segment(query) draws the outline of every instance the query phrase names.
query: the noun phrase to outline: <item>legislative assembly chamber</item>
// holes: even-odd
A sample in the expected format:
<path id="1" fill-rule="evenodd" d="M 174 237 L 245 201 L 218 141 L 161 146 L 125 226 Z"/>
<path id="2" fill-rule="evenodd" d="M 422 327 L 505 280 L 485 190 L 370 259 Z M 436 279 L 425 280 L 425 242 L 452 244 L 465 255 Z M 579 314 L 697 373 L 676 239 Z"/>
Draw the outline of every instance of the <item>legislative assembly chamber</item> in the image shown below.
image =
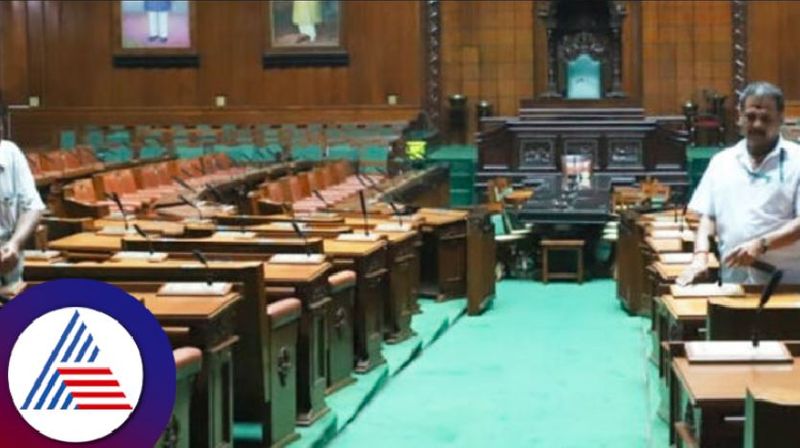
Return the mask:
<path id="1" fill-rule="evenodd" d="M 800 62 L 793 47 L 800 39 L 800 2 L 725 0 L 669 1 L 593 0 L 19 1 L 0 1 L 0 102 L 3 151 L 21 150 L 44 208 L 19 254 L 21 277 L 10 277 L 1 262 L 0 311 L 38 284 L 62 278 L 94 279 L 122 288 L 153 314 L 169 339 L 176 363 L 176 403 L 157 447 L 491 447 L 750 448 L 800 447 Z M 1 197 L 0 243 L 6 244 L 15 224 L 5 222 L 14 197 Z M 0 153 L 0 193 L 7 178 L 15 176 Z"/>

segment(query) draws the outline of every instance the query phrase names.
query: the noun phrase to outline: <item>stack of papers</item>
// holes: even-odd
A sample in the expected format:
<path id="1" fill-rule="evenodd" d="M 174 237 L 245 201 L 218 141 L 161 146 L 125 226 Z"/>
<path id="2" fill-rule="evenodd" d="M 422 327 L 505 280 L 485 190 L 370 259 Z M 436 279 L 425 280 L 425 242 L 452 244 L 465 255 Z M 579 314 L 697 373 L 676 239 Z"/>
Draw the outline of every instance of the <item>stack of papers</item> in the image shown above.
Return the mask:
<path id="1" fill-rule="evenodd" d="M 313 254 L 309 255 L 305 254 L 276 254 L 271 257 L 269 262 L 277 264 L 319 264 L 325 262 L 325 256 L 322 254 Z"/>
<path id="2" fill-rule="evenodd" d="M 232 283 L 215 282 L 211 284 L 200 282 L 183 282 L 179 283 L 167 283 L 161 286 L 157 295 L 168 296 L 221 296 L 227 294 L 232 290 Z"/>
<path id="3" fill-rule="evenodd" d="M 684 286 L 672 285 L 670 287 L 671 294 L 676 298 L 699 297 L 740 297 L 745 295 L 745 291 L 740 284 L 724 284 L 721 286 L 715 283 L 706 283 L 704 284 L 696 284 Z"/>
<path id="4" fill-rule="evenodd" d="M 692 341 L 685 344 L 687 359 L 694 363 L 750 362 L 754 363 L 767 362 L 792 362 L 792 357 L 783 343 L 776 341 L 763 341 L 756 347 L 749 341 Z"/>

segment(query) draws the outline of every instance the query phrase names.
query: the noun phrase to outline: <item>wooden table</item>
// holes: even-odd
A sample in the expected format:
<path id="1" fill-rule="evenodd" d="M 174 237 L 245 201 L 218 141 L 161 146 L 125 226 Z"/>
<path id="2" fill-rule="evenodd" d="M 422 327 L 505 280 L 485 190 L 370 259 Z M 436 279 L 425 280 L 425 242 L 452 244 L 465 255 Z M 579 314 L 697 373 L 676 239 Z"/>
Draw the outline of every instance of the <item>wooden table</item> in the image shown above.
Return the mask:
<path id="1" fill-rule="evenodd" d="M 297 394 L 297 425 L 308 426 L 330 411 L 324 399 L 327 383 L 327 365 L 325 361 L 328 351 L 328 339 L 329 329 L 328 308 L 332 300 L 329 294 L 328 278 L 333 266 L 328 262 L 309 264 L 280 264 L 268 262 L 264 264 L 264 276 L 269 301 L 290 296 L 299 298 L 304 306 L 300 321 L 298 343 Z"/>
<path id="2" fill-rule="evenodd" d="M 462 297 L 466 295 L 467 248 L 467 220 L 468 212 L 458 210 L 436 209 L 428 209 L 424 208 L 419 210 L 417 214 L 425 220 L 420 229 L 423 235 L 423 243 L 421 265 L 421 284 L 420 291 L 421 295 L 433 297 L 439 300 L 456 297 Z"/>
<path id="3" fill-rule="evenodd" d="M 371 242 L 324 240 L 324 253 L 332 258 L 336 270 L 353 270 L 357 275 L 356 294 L 354 313 L 354 339 L 356 360 L 356 372 L 363 373 L 386 361 L 381 353 L 384 299 L 388 294 L 386 279 L 387 270 L 387 243 L 382 240 Z"/>
<path id="4" fill-rule="evenodd" d="M 673 348 L 673 358 L 671 372 L 673 379 L 670 391 L 670 441 L 679 448 L 687 446 L 708 447 L 741 447 L 743 442 L 743 423 L 745 394 L 748 386 L 781 387 L 795 389 L 800 385 L 800 361 L 797 344 L 787 344 L 795 357 L 793 362 L 785 364 L 754 364 L 738 363 L 716 364 L 693 364 L 686 359 L 682 344 L 676 344 Z"/>

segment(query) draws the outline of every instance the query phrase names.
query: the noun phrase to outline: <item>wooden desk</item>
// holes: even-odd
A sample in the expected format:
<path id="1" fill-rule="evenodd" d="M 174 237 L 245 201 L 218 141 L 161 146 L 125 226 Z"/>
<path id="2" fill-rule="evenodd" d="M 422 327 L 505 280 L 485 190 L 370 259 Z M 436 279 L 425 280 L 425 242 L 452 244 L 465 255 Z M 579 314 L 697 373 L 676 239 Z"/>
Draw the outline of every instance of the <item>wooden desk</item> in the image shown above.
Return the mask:
<path id="1" fill-rule="evenodd" d="M 786 388 L 778 386 L 752 384 L 748 387 L 745 405 L 745 448 L 779 448 L 800 440 L 800 428 L 797 424 L 800 419 L 800 388 L 793 386 Z"/>
<path id="2" fill-rule="evenodd" d="M 285 222 L 277 223 L 270 223 L 247 226 L 246 230 L 256 232 L 260 237 L 275 238 L 296 238 L 296 234 L 293 228 Z M 301 230 L 307 237 L 318 238 L 335 238 L 342 234 L 351 232 L 353 230 L 348 226 L 343 225 L 335 226 L 326 226 L 318 227 L 315 225 L 311 225 Z"/>
<path id="3" fill-rule="evenodd" d="M 179 222 L 159 220 L 137 219 L 128 219 L 128 223 L 131 228 L 135 224 L 139 226 L 145 233 L 152 234 L 175 237 L 183 235 L 186 229 L 185 225 Z M 93 225 L 95 230 L 99 230 L 105 227 L 120 228 L 125 226 L 123 219 L 104 218 L 93 220 Z"/>
<path id="4" fill-rule="evenodd" d="M 113 235 L 99 235 L 93 232 L 81 232 L 48 242 L 48 249 L 61 251 L 66 258 L 74 259 L 93 260 L 100 260 L 108 258 L 114 253 L 122 250 L 121 236 Z"/>
<path id="5" fill-rule="evenodd" d="M 673 379 L 670 391 L 670 442 L 675 443 L 678 448 L 687 446 L 710 447 L 740 447 L 743 443 L 743 428 L 744 404 L 746 389 L 750 386 L 782 387 L 796 389 L 800 383 L 800 362 L 796 345 L 788 344 L 795 357 L 793 363 L 783 364 L 690 364 L 682 351 L 683 345 L 676 344 L 673 348 L 673 358 L 671 372 Z"/>
<path id="6" fill-rule="evenodd" d="M 315 264 L 280 264 L 267 262 L 263 267 L 265 283 L 268 288 L 268 300 L 285 298 L 287 293 L 300 299 L 303 305 L 303 311 L 301 315 L 298 340 L 297 397 L 297 424 L 304 426 L 310 425 L 330 410 L 324 400 L 327 383 L 327 365 L 325 361 L 328 351 L 328 339 L 329 329 L 328 308 L 332 300 L 329 294 L 328 277 L 333 266 L 326 262 Z M 281 288 L 277 293 L 269 294 L 272 287 Z"/>
<path id="7" fill-rule="evenodd" d="M 354 310 L 354 339 L 356 360 L 356 372 L 365 373 L 385 361 L 381 353 L 384 299 L 388 294 L 387 286 L 385 278 L 387 273 L 387 245 L 386 241 L 364 242 L 329 240 L 324 240 L 324 253 L 332 258 L 335 270 L 353 270 L 357 275 L 356 294 Z"/>
<path id="8" fill-rule="evenodd" d="M 185 345 L 195 346 L 203 350 L 203 370 L 199 378 L 198 393 L 191 405 L 192 427 L 191 446 L 206 447 L 215 447 L 232 444 L 234 406 L 233 391 L 234 368 L 233 361 L 233 347 L 239 338 L 235 335 L 236 327 L 236 303 L 241 300 L 241 294 L 233 293 L 220 297 L 162 296 L 137 285 L 127 285 L 124 289 L 134 296 L 142 300 L 144 305 L 152 312 L 163 326 L 187 327 L 190 331 L 181 341 Z"/>
<path id="9" fill-rule="evenodd" d="M 223 296 L 161 296 L 156 293 L 161 283 L 125 283 L 113 282 L 115 286 L 119 287 L 138 299 L 157 319 L 163 328 L 178 327 L 184 329 L 173 343 L 173 347 L 190 346 L 199 348 L 203 353 L 202 370 L 196 387 L 197 391 L 191 404 L 190 446 L 210 448 L 233 444 L 233 347 L 239 339 L 236 333 L 236 308 L 242 297 L 237 291 Z M 27 284 L 33 286 L 39 283 L 35 281 Z"/>
<path id="10" fill-rule="evenodd" d="M 477 315 L 483 312 L 495 298 L 495 291 L 496 242 L 494 236 L 494 227 L 490 220 L 490 215 L 486 207 L 475 207 L 470 210 L 467 222 L 467 266 L 466 277 L 467 287 L 466 292 L 468 304 L 467 311 L 469 315 Z"/>
<path id="11" fill-rule="evenodd" d="M 420 229 L 423 235 L 423 243 L 421 263 L 421 281 L 420 294 L 433 297 L 439 300 L 455 297 L 462 297 L 466 295 L 467 247 L 467 212 L 458 210 L 426 209 L 419 209 L 418 215 L 425 219 Z"/>
<path id="12" fill-rule="evenodd" d="M 276 403 L 285 403 L 288 398 L 293 404 L 296 394 L 294 381 L 281 382 L 272 362 L 279 357 L 274 351 L 269 319 L 266 310 L 266 293 L 262 262 L 210 262 L 208 269 L 199 263 L 174 260 L 168 260 L 160 263 L 136 262 L 93 263 L 44 265 L 26 265 L 26 281 L 42 281 L 60 278 L 88 278 L 105 281 L 128 282 L 166 282 L 178 279 L 189 282 L 206 281 L 211 275 L 216 281 L 231 282 L 240 285 L 239 291 L 242 298 L 236 314 L 235 327 L 240 338 L 233 356 L 237 371 L 234 387 L 234 419 L 241 422 L 258 422 L 262 427 L 264 444 L 271 445 L 288 442 L 298 437 L 293 426 L 281 426 L 276 423 L 286 421 L 287 410 L 293 415 L 295 410 L 285 406 L 272 406 Z M 289 357 L 294 360 L 294 347 L 285 346 Z M 294 376 L 294 370 L 290 363 L 289 372 Z M 290 414 L 289 421 L 293 421 L 295 416 Z"/>
<path id="13" fill-rule="evenodd" d="M 202 238 L 152 238 L 148 241 L 137 235 L 123 237 L 121 249 L 135 251 L 148 251 L 152 244 L 154 251 L 189 254 L 198 249 L 205 253 L 226 254 L 255 254 L 264 259 L 274 254 L 281 253 L 305 253 L 307 247 L 313 253 L 320 253 L 322 249 L 322 240 L 318 238 L 309 238 L 305 241 L 298 238 L 254 238 L 246 239 L 227 236 L 217 236 Z"/>
<path id="14" fill-rule="evenodd" d="M 333 213 L 318 213 L 306 214 L 298 213 L 293 216 L 283 214 L 269 215 L 242 215 L 216 216 L 215 220 L 218 224 L 236 226 L 266 224 L 274 222 L 290 222 L 293 220 L 299 223 L 306 223 L 316 227 L 337 227 L 343 225 L 345 221 L 343 216 Z"/>
<path id="15" fill-rule="evenodd" d="M 657 350 L 654 354 L 658 363 L 660 373 L 669 387 L 670 379 L 669 370 L 671 363 L 669 350 L 663 348 L 674 342 L 681 342 L 697 340 L 704 340 L 708 338 L 706 331 L 707 322 L 708 298 L 676 298 L 669 294 L 658 297 L 659 310 L 656 324 L 654 337 L 657 343 Z M 797 291 L 797 286 L 785 285 L 779 288 L 766 305 L 767 309 L 794 309 L 800 306 L 800 295 Z M 747 292 L 745 297 L 729 299 L 740 303 L 742 307 L 755 308 L 759 299 L 758 286 L 744 285 Z"/>
<path id="16" fill-rule="evenodd" d="M 181 221 L 187 219 L 199 219 L 202 214 L 202 219 L 215 219 L 220 217 L 234 215 L 236 210 L 231 206 L 213 205 L 207 205 L 201 206 L 201 211 L 199 214 L 197 209 L 188 205 L 178 205 L 156 208 L 156 215 L 161 218 L 170 220 Z"/>
<path id="17" fill-rule="evenodd" d="M 402 342 L 414 334 L 411 328 L 411 319 L 417 308 L 415 293 L 418 289 L 419 277 L 413 277 L 418 270 L 419 258 L 420 235 L 415 231 L 401 232 L 381 232 L 371 231 L 386 239 L 388 243 L 387 251 L 388 285 L 389 294 L 385 298 L 383 305 L 384 313 L 383 335 L 387 343 L 392 344 Z"/>

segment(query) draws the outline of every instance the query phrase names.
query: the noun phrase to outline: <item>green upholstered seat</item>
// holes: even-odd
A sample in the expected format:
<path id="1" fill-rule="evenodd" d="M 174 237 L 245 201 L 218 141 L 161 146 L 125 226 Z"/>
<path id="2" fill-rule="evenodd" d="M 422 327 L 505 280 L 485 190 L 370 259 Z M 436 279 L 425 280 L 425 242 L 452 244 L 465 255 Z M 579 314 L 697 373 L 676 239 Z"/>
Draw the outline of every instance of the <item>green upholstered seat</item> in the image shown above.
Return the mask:
<path id="1" fill-rule="evenodd" d="M 572 99 L 598 99 L 602 97 L 601 86 L 601 63 L 585 53 L 584 53 L 567 63 L 567 98 Z"/>

